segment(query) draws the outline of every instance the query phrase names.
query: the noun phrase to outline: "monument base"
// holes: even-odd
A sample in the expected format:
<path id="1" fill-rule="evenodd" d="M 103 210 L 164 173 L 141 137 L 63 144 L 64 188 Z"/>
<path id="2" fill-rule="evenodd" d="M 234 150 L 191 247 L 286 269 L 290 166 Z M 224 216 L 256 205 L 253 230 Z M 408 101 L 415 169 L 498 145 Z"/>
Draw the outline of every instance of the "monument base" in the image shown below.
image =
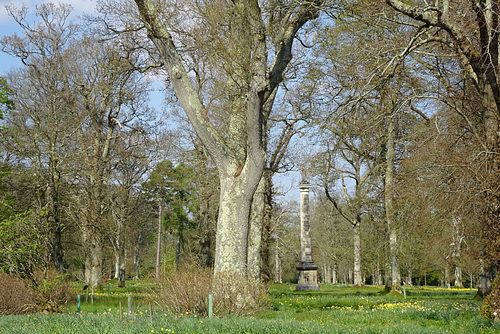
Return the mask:
<path id="1" fill-rule="evenodd" d="M 296 268 L 299 272 L 298 283 L 296 287 L 296 291 L 319 291 L 319 286 L 317 282 L 318 281 L 317 276 L 318 278 L 317 271 L 317 267 L 314 263 L 310 262 L 303 262 Z"/>

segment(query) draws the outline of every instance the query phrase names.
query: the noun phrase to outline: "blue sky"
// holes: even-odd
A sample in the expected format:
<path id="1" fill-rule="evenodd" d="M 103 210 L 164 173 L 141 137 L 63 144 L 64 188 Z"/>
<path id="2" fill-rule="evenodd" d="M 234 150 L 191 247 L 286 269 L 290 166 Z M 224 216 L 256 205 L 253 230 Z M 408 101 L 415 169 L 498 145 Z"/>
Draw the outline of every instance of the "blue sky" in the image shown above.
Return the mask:
<path id="1" fill-rule="evenodd" d="M 33 1 L 11 0 L 0 0 L 0 36 L 9 35 L 20 31 L 20 30 L 16 22 L 9 16 L 5 7 L 7 5 L 13 5 L 20 8 L 24 5 L 31 9 L 35 9 L 35 6 L 50 1 L 39 1 L 41 0 Z M 51 1 L 55 3 L 67 3 L 73 6 L 75 15 L 86 13 L 90 13 L 95 10 L 96 0 L 66 0 L 64 1 Z M 10 56 L 0 52 L 0 76 L 3 76 L 13 67 L 21 66 L 20 61 Z"/>
<path id="2" fill-rule="evenodd" d="M 9 28 L 9 26 L 13 24 L 13 20 L 9 17 L 5 8 L 6 5 L 14 5 L 17 7 L 21 7 L 25 5 L 29 8 L 34 8 L 36 5 L 48 2 L 61 3 L 67 3 L 72 5 L 76 13 L 86 13 L 90 12 L 94 10 L 96 4 L 95 0 L 76 0 L 54 1 L 33 1 L 11 0 L 6 1 L 4 0 L 0 0 L 0 25 L 2 29 L 2 35 L 4 32 L 4 28 Z"/>
<path id="3" fill-rule="evenodd" d="M 36 5 L 48 2 L 61 3 L 68 3 L 73 6 L 75 15 L 92 13 L 95 9 L 96 4 L 96 0 L 75 0 L 53 1 L 42 1 L 0 0 L 0 37 L 22 32 L 16 22 L 9 16 L 5 7 L 7 5 L 14 5 L 19 8 L 24 5 L 33 10 Z M 287 193 L 285 199 L 299 200 L 299 192 L 296 187 L 300 180 L 300 176 L 296 173 L 286 173 L 284 176 L 283 174 L 275 176 L 275 185 Z M 10 69 L 21 66 L 21 62 L 17 59 L 10 56 L 0 51 L 0 76 L 5 76 Z M 160 110 L 163 99 L 160 92 L 152 93 L 151 99 L 152 105 L 158 110 Z"/>

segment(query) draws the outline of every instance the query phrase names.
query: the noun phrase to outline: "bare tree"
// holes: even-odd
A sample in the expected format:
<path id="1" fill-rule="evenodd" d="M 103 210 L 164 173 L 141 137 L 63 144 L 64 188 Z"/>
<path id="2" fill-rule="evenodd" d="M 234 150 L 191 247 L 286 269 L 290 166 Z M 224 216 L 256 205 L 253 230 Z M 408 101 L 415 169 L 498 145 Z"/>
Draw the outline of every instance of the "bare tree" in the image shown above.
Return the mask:
<path id="1" fill-rule="evenodd" d="M 494 1 L 483 0 L 475 1 L 439 1 L 430 6 L 422 4 L 407 4 L 398 0 L 386 0 L 388 4 L 398 12 L 413 20 L 423 28 L 433 28 L 429 32 L 433 40 L 446 47 L 450 47 L 454 51 L 456 59 L 464 69 L 467 79 L 473 84 L 469 87 L 476 92 L 480 106 L 479 112 L 481 121 L 475 131 L 482 137 L 482 146 L 478 155 L 484 168 L 478 179 L 484 195 L 483 217 L 484 251 L 485 264 L 479 294 L 484 296 L 491 291 L 491 283 L 499 258 L 500 250 L 497 243 L 487 240 L 497 240 L 500 231 L 498 224 L 500 213 L 499 209 L 500 194 L 493 189 L 498 189 L 499 144 L 498 139 L 500 101 L 498 97 L 500 92 L 498 75 L 499 43 L 498 35 L 499 9 L 498 4 Z"/>

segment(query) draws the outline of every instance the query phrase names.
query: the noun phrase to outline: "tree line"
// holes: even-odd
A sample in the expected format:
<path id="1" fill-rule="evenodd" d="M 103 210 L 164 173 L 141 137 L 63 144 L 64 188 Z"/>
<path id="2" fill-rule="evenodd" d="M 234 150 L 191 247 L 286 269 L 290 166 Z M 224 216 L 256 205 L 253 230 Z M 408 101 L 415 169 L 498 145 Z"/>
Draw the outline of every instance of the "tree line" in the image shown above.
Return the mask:
<path id="1" fill-rule="evenodd" d="M 232 272 L 241 277 L 268 280 L 293 279 L 296 253 L 296 209 L 276 199 L 280 191 L 273 183 L 273 175 L 296 169 L 315 187 L 317 193 L 312 222 L 315 252 L 323 281 L 384 284 L 397 292 L 403 283 L 437 281 L 458 286 L 479 284 L 479 295 L 489 295 L 498 265 L 498 123 L 498 6 L 493 2 L 442 1 L 406 3 L 398 1 L 237 1 L 165 2 L 148 0 L 119 2 L 108 0 L 98 2 L 98 14 L 79 21 L 72 20 L 69 5 L 40 4 L 33 13 L 25 8 L 6 7 L 23 32 L 1 39 L 2 50 L 21 60 L 23 66 L 6 74 L 2 93 L 2 240 L 1 268 L 25 276 L 42 263 L 62 271 L 79 269 L 84 280 L 93 286 L 101 286 L 103 272 L 111 271 L 124 282 L 127 258 L 133 258 L 133 271 L 138 276 L 142 257 L 160 276 L 161 256 L 170 252 L 175 266 L 188 258 L 219 273 Z M 152 79 L 165 82 L 165 113 L 155 112 L 147 101 Z"/>

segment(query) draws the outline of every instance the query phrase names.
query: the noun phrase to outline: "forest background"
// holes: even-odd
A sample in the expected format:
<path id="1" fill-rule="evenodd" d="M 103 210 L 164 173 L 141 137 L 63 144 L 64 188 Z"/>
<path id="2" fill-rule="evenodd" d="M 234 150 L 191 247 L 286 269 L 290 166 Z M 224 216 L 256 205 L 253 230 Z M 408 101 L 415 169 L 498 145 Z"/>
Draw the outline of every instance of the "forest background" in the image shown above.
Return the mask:
<path id="1" fill-rule="evenodd" d="M 124 281 L 126 277 L 156 276 L 185 264 L 214 267 L 215 272 L 235 271 L 239 275 L 270 281 L 296 281 L 300 252 L 298 203 L 285 193 L 303 179 L 314 185 L 311 218 L 314 259 L 322 282 L 383 285 L 396 290 L 403 284 L 479 287 L 480 295 L 490 294 L 499 258 L 498 127 L 498 7 L 491 1 L 416 2 L 409 4 L 389 0 L 385 2 L 362 1 L 192 2 L 98 2 L 96 9 L 78 17 L 68 5 L 39 4 L 28 8 L 10 5 L 5 8 L 17 31 L 0 39 L 2 51 L 18 60 L 15 67 L 3 73 L 2 94 L 0 233 L 0 267 L 9 274 L 29 279 L 38 270 L 54 269 L 95 286 L 102 286 L 102 275 Z"/>

